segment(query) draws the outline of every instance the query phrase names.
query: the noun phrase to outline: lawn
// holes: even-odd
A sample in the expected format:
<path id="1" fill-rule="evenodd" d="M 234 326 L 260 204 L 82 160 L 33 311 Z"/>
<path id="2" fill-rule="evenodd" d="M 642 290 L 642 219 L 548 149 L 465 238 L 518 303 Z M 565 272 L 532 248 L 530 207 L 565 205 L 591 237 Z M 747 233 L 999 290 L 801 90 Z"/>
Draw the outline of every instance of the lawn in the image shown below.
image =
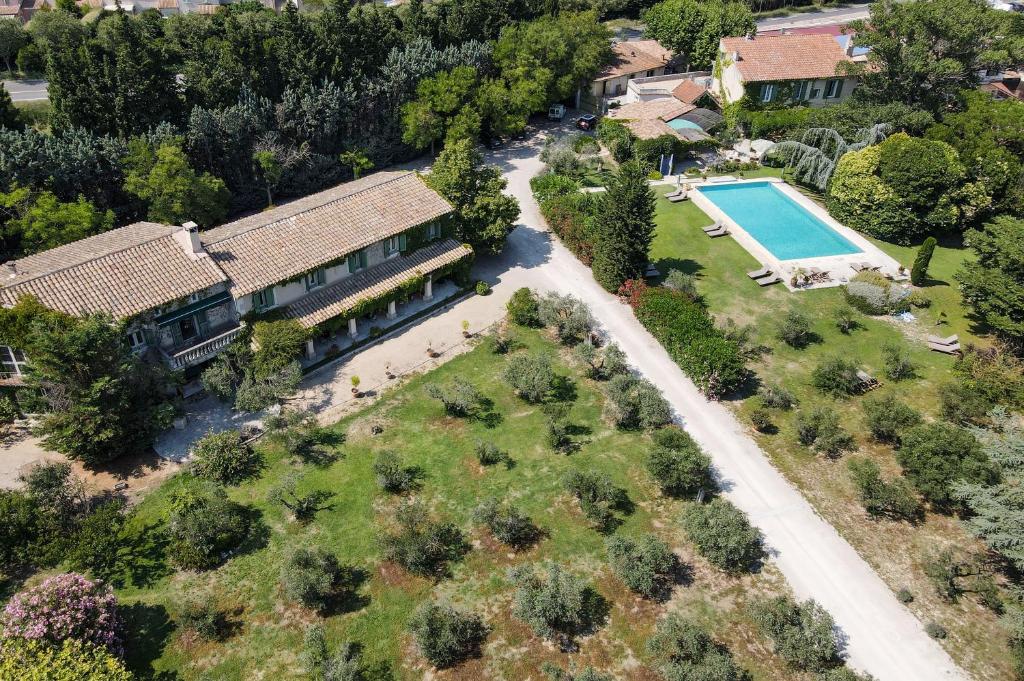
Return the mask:
<path id="1" fill-rule="evenodd" d="M 1005 679 L 1011 676 L 1004 631 L 999 627 L 996 616 L 968 597 L 953 605 L 940 600 L 922 571 L 922 560 L 939 547 L 949 545 L 980 552 L 981 546 L 968 537 L 953 518 L 930 513 L 921 525 L 870 520 L 862 508 L 843 461 L 829 461 L 797 443 L 792 421 L 799 408 L 830 404 L 841 414 L 844 427 L 856 435 L 859 450 L 854 455 L 872 457 L 889 474 L 899 472 L 892 449 L 870 440 L 862 423 L 861 396 L 837 401 L 823 396 L 809 384 L 812 369 L 827 357 L 839 355 L 853 360 L 884 383 L 873 395 L 892 390 L 927 417 L 935 417 L 938 409 L 937 386 L 949 378 L 953 359 L 927 350 L 922 338 L 929 334 L 959 333 L 962 342 L 987 343 L 971 320 L 965 317 L 952 276 L 970 254 L 952 243 L 937 247 L 924 293 L 933 301 L 931 308 L 915 310 L 918 320 L 911 324 L 859 315 L 860 328 L 844 336 L 833 323 L 834 311 L 844 303 L 840 288 L 791 293 L 782 286 L 759 288 L 744 274 L 760 265 L 733 238 L 708 239 L 699 228 L 713 221 L 690 202 L 671 204 L 659 195 L 656 214 L 657 230 L 651 259 L 662 274 L 674 268 L 696 276 L 698 289 L 721 324 L 727 319 L 751 327 L 753 341 L 767 350 L 752 366 L 761 382 L 780 384 L 798 396 L 798 409 L 774 414 L 777 434 L 757 436 L 759 443 L 777 465 L 823 515 L 849 540 L 894 590 L 907 586 L 916 598 L 909 606 L 923 622 L 938 621 L 951 632 L 944 644 L 958 662 L 980 679 Z M 778 320 L 793 306 L 811 317 L 818 340 L 802 350 L 795 350 L 775 338 Z M 887 343 L 903 344 L 917 367 L 917 377 L 895 384 L 885 385 L 881 348 Z M 909 268 L 917 249 L 876 242 L 881 248 Z M 757 403 L 756 397 L 730 403 L 744 421 Z M 946 323 L 936 327 L 941 312 Z"/>
<path id="2" fill-rule="evenodd" d="M 117 592 L 128 608 L 133 638 L 128 647 L 131 665 L 144 676 L 189 679 L 303 678 L 300 656 L 304 630 L 318 616 L 285 600 L 277 581 L 283 558 L 294 546 L 319 546 L 336 553 L 342 562 L 363 568 L 367 576 L 356 603 L 324 620 L 331 645 L 353 640 L 361 645 L 373 679 L 420 679 L 428 673 L 405 632 L 405 623 L 417 604 L 436 596 L 482 613 L 492 629 L 481 658 L 431 677 L 453 679 L 539 679 L 542 662 L 592 664 L 631 679 L 655 678 L 642 664 L 647 659 L 644 645 L 658 616 L 668 610 L 683 610 L 711 629 L 756 679 L 810 679 L 786 670 L 751 626 L 746 605 L 753 600 L 786 591 L 785 582 L 770 563 L 758 574 L 732 578 L 709 566 L 685 541 L 677 522 L 683 502 L 663 498 L 643 468 L 650 436 L 616 430 L 603 419 L 604 398 L 599 384 L 584 377 L 560 348 L 538 331 L 517 331 L 525 351 L 541 350 L 554 356 L 556 371 L 567 378 L 564 391 L 579 448 L 570 455 L 556 454 L 544 443 L 545 419 L 539 407 L 520 401 L 500 377 L 507 358 L 492 353 L 485 344 L 383 396 L 378 402 L 334 427 L 345 436 L 340 460 L 323 468 L 291 461 L 269 442 L 262 446 L 268 465 L 260 479 L 230 490 L 231 497 L 257 511 L 264 529 L 245 548 L 216 570 L 202 573 L 171 573 L 162 557 L 159 530 L 172 491 L 185 477 L 177 476 L 142 502 L 133 523 L 136 534 L 147 538 Z M 674 548 L 691 570 L 688 582 L 678 585 L 667 604 L 652 603 L 633 596 L 608 570 L 604 548 L 605 537 L 590 526 L 561 486 L 562 476 L 571 469 L 602 470 L 627 491 L 635 507 L 616 531 L 629 536 L 654 531 Z M 380 558 L 377 533 L 390 518 L 398 500 L 379 491 L 371 468 L 376 452 L 392 448 L 424 472 L 420 494 L 438 517 L 449 519 L 461 527 L 474 548 L 454 566 L 450 577 L 437 582 L 413 576 Z M 580 651 L 569 655 L 544 642 L 511 615 L 512 589 L 505 576 L 509 566 L 551 559 L 588 578 L 610 605 L 608 623 L 579 641 Z M 489 495 L 513 500 L 547 533 L 537 546 L 518 555 L 503 547 L 470 521 L 473 507 Z M 202 643 L 172 627 L 175 608 L 186 593 L 207 593 L 232 614 L 233 632 L 225 642 Z M 439 403 L 424 396 L 426 382 L 450 382 L 455 376 L 471 380 L 490 401 L 497 417 L 487 421 L 446 418 Z M 302 477 L 301 488 L 332 490 L 331 506 L 304 528 L 265 501 L 269 490 L 296 469 Z M 482 468 L 472 453 L 477 440 L 491 441 L 510 454 L 515 465 Z"/>

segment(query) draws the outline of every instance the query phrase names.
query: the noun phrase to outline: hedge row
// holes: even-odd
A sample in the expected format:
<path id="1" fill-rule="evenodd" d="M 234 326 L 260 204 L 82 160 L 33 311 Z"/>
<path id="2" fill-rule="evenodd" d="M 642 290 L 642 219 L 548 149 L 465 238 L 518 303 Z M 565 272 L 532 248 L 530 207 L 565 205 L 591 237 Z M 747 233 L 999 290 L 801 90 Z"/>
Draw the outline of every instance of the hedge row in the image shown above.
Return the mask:
<path id="1" fill-rule="evenodd" d="M 720 397 L 738 389 L 747 378 L 748 372 L 741 349 L 735 341 L 728 339 L 716 327 L 706 308 L 683 293 L 662 287 L 651 287 L 639 292 L 632 302 L 637 319 L 655 336 L 672 358 L 708 397 Z"/>
<path id="2" fill-rule="evenodd" d="M 579 192 L 580 185 L 576 181 L 564 176 L 549 173 L 531 179 L 531 188 L 540 205 L 541 212 L 551 229 L 578 259 L 589 267 L 593 258 L 593 236 L 592 221 L 596 212 L 596 194 Z"/>

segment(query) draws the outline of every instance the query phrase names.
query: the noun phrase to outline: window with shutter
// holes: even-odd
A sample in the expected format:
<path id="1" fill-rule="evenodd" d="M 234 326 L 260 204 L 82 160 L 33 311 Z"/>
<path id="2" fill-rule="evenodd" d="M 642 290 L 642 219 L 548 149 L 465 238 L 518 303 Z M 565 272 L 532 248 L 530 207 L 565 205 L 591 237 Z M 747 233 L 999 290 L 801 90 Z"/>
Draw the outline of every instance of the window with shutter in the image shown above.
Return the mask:
<path id="1" fill-rule="evenodd" d="M 408 250 L 408 240 L 406 234 L 400 234 L 399 237 L 399 251 L 404 252 Z"/>

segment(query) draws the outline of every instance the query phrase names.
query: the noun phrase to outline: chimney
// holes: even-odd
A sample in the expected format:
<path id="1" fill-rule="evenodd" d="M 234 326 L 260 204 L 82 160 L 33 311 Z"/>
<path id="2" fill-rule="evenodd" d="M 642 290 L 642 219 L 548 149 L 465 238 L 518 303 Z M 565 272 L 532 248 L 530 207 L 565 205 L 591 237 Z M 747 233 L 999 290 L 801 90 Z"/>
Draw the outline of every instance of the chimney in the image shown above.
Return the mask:
<path id="1" fill-rule="evenodd" d="M 195 257 L 206 254 L 200 240 L 198 226 L 195 222 L 190 221 L 185 223 L 172 233 L 174 237 L 186 254 Z"/>
<path id="2" fill-rule="evenodd" d="M 754 37 L 752 33 L 746 33 L 744 37 L 746 41 L 753 41 Z"/>
<path id="3" fill-rule="evenodd" d="M 733 63 L 737 62 L 741 60 L 740 53 L 737 51 L 733 51 L 731 54 L 731 60 Z"/>

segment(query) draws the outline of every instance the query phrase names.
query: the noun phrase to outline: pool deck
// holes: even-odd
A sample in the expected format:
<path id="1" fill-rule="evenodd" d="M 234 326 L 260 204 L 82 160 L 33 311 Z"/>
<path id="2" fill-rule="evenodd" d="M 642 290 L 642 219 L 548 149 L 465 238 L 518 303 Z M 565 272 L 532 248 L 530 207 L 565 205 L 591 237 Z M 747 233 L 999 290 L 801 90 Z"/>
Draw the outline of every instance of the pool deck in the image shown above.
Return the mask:
<path id="1" fill-rule="evenodd" d="M 853 264 L 864 263 L 897 281 L 909 279 L 907 274 L 899 274 L 900 263 L 886 254 L 858 233 L 833 219 L 824 209 L 779 178 L 761 178 L 745 180 L 724 176 L 702 183 L 682 178 L 682 186 L 688 185 L 694 190 L 687 193 L 689 199 L 710 217 L 727 228 L 729 235 L 739 243 L 755 258 L 783 279 L 783 284 L 792 291 L 839 286 L 848 282 L 856 273 Z M 772 182 L 778 189 L 808 212 L 826 224 L 863 252 L 850 254 L 785 260 L 780 260 L 754 238 L 709 199 L 697 190 L 701 187 L 721 186 L 725 184 L 761 183 Z M 831 275 L 829 280 L 795 287 L 791 282 L 796 271 L 810 272 L 811 268 L 816 268 Z"/>

